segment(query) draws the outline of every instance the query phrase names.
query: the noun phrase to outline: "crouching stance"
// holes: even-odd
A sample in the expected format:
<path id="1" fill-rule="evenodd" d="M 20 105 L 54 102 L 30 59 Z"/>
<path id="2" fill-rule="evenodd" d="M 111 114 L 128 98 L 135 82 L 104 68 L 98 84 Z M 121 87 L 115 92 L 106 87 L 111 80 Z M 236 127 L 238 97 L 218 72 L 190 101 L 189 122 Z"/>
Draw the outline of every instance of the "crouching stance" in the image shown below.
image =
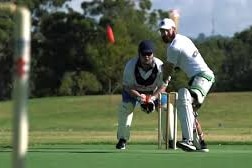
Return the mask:
<path id="1" fill-rule="evenodd" d="M 138 47 L 138 55 L 128 61 L 124 69 L 123 77 L 123 81 L 122 102 L 119 108 L 118 115 L 118 123 L 117 136 L 118 142 L 116 145 L 117 149 L 126 149 L 126 143 L 130 137 L 130 128 L 133 116 L 133 112 L 137 104 L 140 103 L 141 107 L 144 112 L 149 113 L 155 111 L 155 107 L 158 103 L 157 102 L 158 95 L 166 89 L 168 82 L 169 81 L 163 82 L 162 66 L 163 62 L 159 59 L 154 56 L 154 47 L 153 43 L 149 40 L 143 40 Z"/>

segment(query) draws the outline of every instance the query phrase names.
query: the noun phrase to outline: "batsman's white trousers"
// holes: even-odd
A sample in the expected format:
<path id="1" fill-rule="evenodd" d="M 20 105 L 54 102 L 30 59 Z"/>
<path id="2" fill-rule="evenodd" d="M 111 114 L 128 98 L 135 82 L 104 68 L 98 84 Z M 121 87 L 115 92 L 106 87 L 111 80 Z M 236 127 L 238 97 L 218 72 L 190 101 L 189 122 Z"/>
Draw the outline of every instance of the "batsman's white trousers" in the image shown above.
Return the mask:
<path id="1" fill-rule="evenodd" d="M 178 99 L 177 103 L 178 115 L 180 121 L 182 132 L 183 138 L 187 139 L 185 140 L 193 141 L 193 129 L 195 118 L 193 112 L 192 102 L 192 98 L 190 93 L 189 90 L 185 88 L 182 88 L 178 90 Z"/>

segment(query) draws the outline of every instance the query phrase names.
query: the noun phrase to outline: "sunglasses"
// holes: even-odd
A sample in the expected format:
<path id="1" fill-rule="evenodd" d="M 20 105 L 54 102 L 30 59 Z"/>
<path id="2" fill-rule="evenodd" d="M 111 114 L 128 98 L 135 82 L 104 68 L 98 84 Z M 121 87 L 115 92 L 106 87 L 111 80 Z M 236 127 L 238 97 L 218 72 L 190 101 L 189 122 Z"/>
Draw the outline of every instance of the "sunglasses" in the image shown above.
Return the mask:
<path id="1" fill-rule="evenodd" d="M 143 56 L 147 56 L 145 55 L 150 56 L 154 53 L 150 52 L 144 52 L 140 54 Z"/>

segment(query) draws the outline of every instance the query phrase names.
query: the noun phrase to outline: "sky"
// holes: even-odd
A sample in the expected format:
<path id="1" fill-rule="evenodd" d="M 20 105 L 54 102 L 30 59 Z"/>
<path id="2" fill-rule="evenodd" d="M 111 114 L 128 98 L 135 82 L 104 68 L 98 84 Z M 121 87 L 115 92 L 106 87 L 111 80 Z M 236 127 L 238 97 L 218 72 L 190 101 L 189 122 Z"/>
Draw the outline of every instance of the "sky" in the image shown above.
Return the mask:
<path id="1" fill-rule="evenodd" d="M 252 0 L 152 0 L 153 8 L 158 9 L 162 9 L 166 10 L 173 9 L 178 9 L 180 13 L 180 17 L 179 30 L 181 34 L 188 35 L 192 37 L 197 37 L 199 33 L 203 33 L 208 36 L 212 34 L 232 37 L 236 32 L 240 32 L 252 26 Z"/>
<path id="2" fill-rule="evenodd" d="M 236 32 L 240 32 L 252 26 L 252 0 L 151 0 L 153 9 L 158 9 L 167 10 L 176 9 L 180 12 L 179 29 L 179 33 L 192 37 L 197 37 L 200 33 L 204 33 L 206 36 L 215 35 L 219 35 L 232 37 Z M 80 9 L 79 3 L 84 0 L 72 0 L 72 6 L 76 8 L 76 9 Z"/>

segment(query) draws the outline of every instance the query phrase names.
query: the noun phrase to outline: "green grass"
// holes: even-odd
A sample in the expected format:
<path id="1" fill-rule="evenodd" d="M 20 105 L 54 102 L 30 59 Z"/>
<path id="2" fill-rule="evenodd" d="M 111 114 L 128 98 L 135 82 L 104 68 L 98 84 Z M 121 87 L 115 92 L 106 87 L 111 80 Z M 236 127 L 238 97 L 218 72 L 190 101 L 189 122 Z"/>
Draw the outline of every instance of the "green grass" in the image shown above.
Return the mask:
<path id="1" fill-rule="evenodd" d="M 201 153 L 197 152 L 191 153 L 184 152 L 180 150 L 157 150 L 157 145 L 130 145 L 127 150 L 121 151 L 114 149 L 114 145 L 39 145 L 30 148 L 26 160 L 27 167 L 45 168 L 43 167 L 52 168 L 70 168 L 68 167 L 77 168 L 89 167 L 96 168 L 109 168 L 113 167 L 128 168 L 128 167 L 135 168 L 143 167 L 146 168 L 153 168 L 174 167 L 181 168 L 185 167 L 190 168 L 221 168 L 225 167 L 232 168 L 246 168 L 252 165 L 252 145 L 209 145 L 210 151 L 209 153 Z M 10 149 L 3 149 L 0 153 L 0 167 L 11 167 L 11 162 L 10 158 L 11 154 Z"/>
<path id="2" fill-rule="evenodd" d="M 120 95 L 106 96 L 61 97 L 34 99 L 29 100 L 28 104 L 29 116 L 29 150 L 26 159 L 26 163 L 27 167 L 46 168 L 81 168 L 85 167 L 98 168 L 102 167 L 105 168 L 115 167 L 126 168 L 137 168 L 141 167 L 148 168 L 161 168 L 165 167 L 188 168 L 221 168 L 225 167 L 232 168 L 246 168 L 252 165 L 252 115 L 251 111 L 252 107 L 252 92 L 242 92 L 238 93 L 213 93 L 208 96 L 204 104 L 199 112 L 199 117 L 205 133 L 205 137 L 209 145 L 210 153 L 201 153 L 197 152 L 191 153 L 184 152 L 180 150 L 157 150 L 157 113 L 147 115 L 136 108 L 132 125 L 131 138 L 125 151 L 120 151 L 115 149 L 117 124 L 117 110 L 121 99 Z M 0 167 L 11 167 L 12 135 L 12 101 L 0 102 Z"/>
<path id="3" fill-rule="evenodd" d="M 106 143 L 113 144 L 117 141 L 116 137 L 117 121 L 117 110 L 121 100 L 121 95 L 105 96 L 62 97 L 57 97 L 36 99 L 32 99 L 28 102 L 30 135 L 29 139 L 30 145 L 39 144 L 79 144 Z M 252 92 L 240 92 L 238 93 L 213 93 L 209 95 L 199 112 L 199 118 L 203 127 L 206 139 L 210 143 L 252 143 L 252 115 L 251 111 L 252 107 Z M 157 113 L 148 115 L 136 109 L 133 120 L 131 132 L 131 143 L 156 143 L 157 135 Z M 0 145 L 11 145 L 12 112 L 12 102 L 0 102 Z M 179 133 L 180 136 L 180 128 Z"/>

